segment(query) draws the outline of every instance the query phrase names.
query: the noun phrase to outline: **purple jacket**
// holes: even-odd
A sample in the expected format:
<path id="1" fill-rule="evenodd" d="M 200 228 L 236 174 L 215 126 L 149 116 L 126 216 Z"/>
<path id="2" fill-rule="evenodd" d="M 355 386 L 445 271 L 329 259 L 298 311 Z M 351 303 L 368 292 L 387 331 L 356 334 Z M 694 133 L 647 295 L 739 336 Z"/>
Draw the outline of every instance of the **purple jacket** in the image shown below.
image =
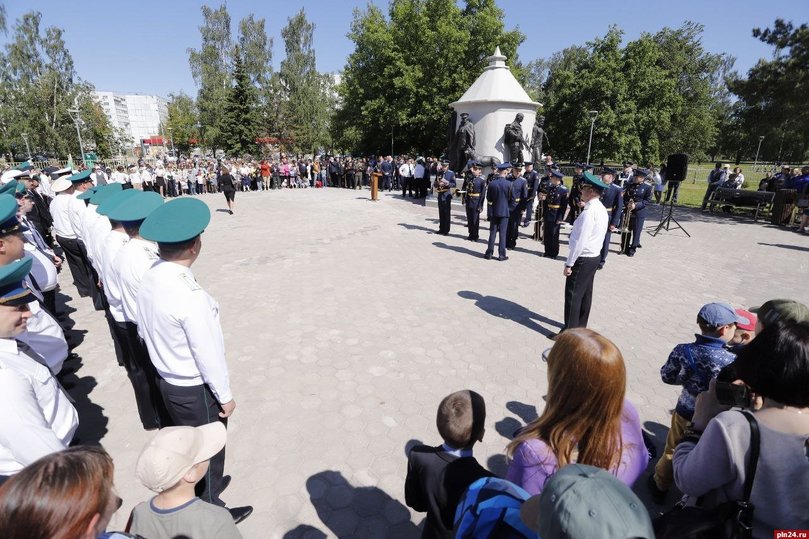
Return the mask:
<path id="1" fill-rule="evenodd" d="M 507 472 L 506 479 L 515 483 L 532 495 L 541 493 L 545 483 L 558 469 L 557 459 L 547 444 L 539 439 L 534 439 L 523 442 L 518 446 Z M 631 487 L 646 468 L 649 461 L 649 455 L 642 438 L 640 418 L 636 409 L 629 401 L 625 400 L 621 422 L 622 454 L 616 477 L 626 484 Z"/>

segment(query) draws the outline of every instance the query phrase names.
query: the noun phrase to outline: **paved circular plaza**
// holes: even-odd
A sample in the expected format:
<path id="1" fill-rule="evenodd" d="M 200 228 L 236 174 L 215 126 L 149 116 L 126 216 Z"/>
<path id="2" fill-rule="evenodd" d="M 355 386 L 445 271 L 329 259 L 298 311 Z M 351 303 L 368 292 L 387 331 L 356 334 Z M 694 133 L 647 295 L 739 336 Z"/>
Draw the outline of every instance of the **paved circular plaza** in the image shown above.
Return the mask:
<path id="1" fill-rule="evenodd" d="M 505 471 L 504 449 L 515 429 L 536 416 L 546 390 L 546 374 L 540 356 L 563 321 L 563 261 L 540 258 L 543 246 L 524 235 L 506 262 L 483 260 L 484 244 L 466 241 L 465 217 L 457 207 L 449 237 L 436 235 L 438 210 L 384 193 L 379 202 L 370 202 L 368 190 L 310 189 L 237 194 L 235 216 L 227 215 L 222 195 L 201 196 L 214 213 L 194 272 L 200 284 L 218 300 L 236 409 L 228 427 L 226 472 L 233 481 L 222 497 L 231 506 L 253 504 L 256 512 L 239 527 L 245 537 L 417 537 L 422 516 L 404 506 L 405 450 L 415 439 L 436 446 L 435 411 L 442 396 L 464 387 L 478 391 L 487 401 L 487 436 L 474 450 L 478 460 L 499 474 Z M 809 237 L 744 218 L 730 218 L 683 210 L 676 214 L 692 238 L 678 230 L 645 237 L 634 259 L 610 253 L 605 269 L 597 273 L 590 326 L 618 344 L 628 365 L 628 397 L 638 408 L 645 427 L 661 448 L 679 388 L 662 384 L 658 370 L 675 344 L 692 340 L 700 305 L 717 300 L 748 307 L 778 296 L 809 302 Z M 79 299 L 66 271 L 60 277 L 74 329 L 69 332 L 81 360 L 65 363 L 81 417 L 78 435 L 84 443 L 100 442 L 116 460 L 116 486 L 125 503 L 109 527 L 122 530 L 132 506 L 151 495 L 134 477 L 135 459 L 151 434 L 141 429 L 130 384 L 123 369 L 117 365 L 103 314 L 92 310 L 89 298 Z M 642 478 L 634 489 L 646 500 Z M 561 255 L 565 257 L 567 232 L 563 230 Z"/>

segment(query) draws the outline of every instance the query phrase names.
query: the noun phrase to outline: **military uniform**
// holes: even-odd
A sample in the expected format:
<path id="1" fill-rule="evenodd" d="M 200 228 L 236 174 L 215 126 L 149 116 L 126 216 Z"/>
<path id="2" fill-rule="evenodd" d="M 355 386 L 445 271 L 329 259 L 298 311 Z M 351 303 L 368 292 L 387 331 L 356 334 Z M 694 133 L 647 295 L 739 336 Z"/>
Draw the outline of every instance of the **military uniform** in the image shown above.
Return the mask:
<path id="1" fill-rule="evenodd" d="M 439 221 L 440 221 L 438 233 L 444 235 L 449 235 L 451 224 L 451 211 L 452 191 L 456 186 L 455 173 L 450 170 L 445 170 L 436 180 L 435 186 L 437 191 L 437 198 L 439 213 Z"/>
<path id="2" fill-rule="evenodd" d="M 525 227 L 529 226 L 533 217 L 535 199 L 539 191 L 540 181 L 539 172 L 532 170 L 524 173 L 523 177 L 527 180 L 528 192 L 525 207 L 525 214 L 522 225 Z"/>
<path id="3" fill-rule="evenodd" d="M 608 213 L 609 219 L 609 225 L 605 237 L 600 260 L 599 269 L 604 267 L 608 253 L 612 233 L 610 227 L 620 228 L 620 226 L 623 209 L 623 193 L 621 188 L 612 182 L 604 191 L 601 196 L 601 201 Z"/>
<path id="4" fill-rule="evenodd" d="M 579 205 L 581 199 L 580 190 L 580 183 L 583 178 L 583 174 L 574 174 L 571 188 L 569 192 L 567 204 L 570 208 L 566 219 L 568 223 L 572 225 L 582 209 Z"/>
<path id="5" fill-rule="evenodd" d="M 484 208 L 486 196 L 486 179 L 481 175 L 471 177 L 467 182 L 465 201 L 467 220 L 467 225 L 469 233 L 467 240 L 476 241 L 479 239 L 479 228 L 480 214 Z"/>
<path id="6" fill-rule="evenodd" d="M 644 177 L 649 174 L 644 169 L 637 169 L 634 174 L 632 183 L 628 185 L 624 192 L 623 198 L 626 211 L 631 211 L 629 223 L 629 229 L 627 233 L 622 234 L 622 249 L 629 257 L 634 256 L 636 250 L 640 245 L 640 236 L 642 232 L 645 221 L 648 205 L 651 204 L 652 194 L 652 187 L 644 182 L 638 183 L 634 183 L 634 177 L 640 176 Z M 630 201 L 634 201 L 634 208 L 629 210 L 629 205 Z"/>
<path id="7" fill-rule="evenodd" d="M 506 249 L 506 237 L 510 212 L 510 205 L 513 198 L 512 185 L 505 177 L 497 176 L 487 186 L 487 218 L 491 224 L 487 249 L 484 257 L 490 259 L 493 254 L 496 234 L 499 234 L 499 260 L 507 260 Z M 511 167 L 508 162 L 497 166 L 500 171 Z"/>
<path id="8" fill-rule="evenodd" d="M 526 180 L 523 176 L 514 177 L 512 174 L 511 178 L 511 187 L 512 195 L 510 205 L 510 210 L 507 234 L 507 249 L 515 249 L 519 233 L 519 228 L 521 217 L 526 205 L 528 193 L 528 185 Z"/>
<path id="9" fill-rule="evenodd" d="M 569 195 L 568 190 L 561 182 L 559 185 L 550 185 L 543 201 L 543 230 L 545 250 L 543 256 L 547 258 L 556 258 L 559 253 L 559 238 L 561 227 L 561 222 L 563 221 Z M 559 176 L 561 180 L 561 172 Z"/>

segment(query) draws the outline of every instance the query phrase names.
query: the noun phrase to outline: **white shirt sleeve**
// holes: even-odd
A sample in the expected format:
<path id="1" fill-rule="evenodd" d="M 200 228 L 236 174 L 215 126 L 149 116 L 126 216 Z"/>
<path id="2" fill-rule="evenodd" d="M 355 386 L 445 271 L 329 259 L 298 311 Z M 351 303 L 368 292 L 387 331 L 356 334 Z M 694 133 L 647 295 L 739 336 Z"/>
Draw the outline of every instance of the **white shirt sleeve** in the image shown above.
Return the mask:
<path id="1" fill-rule="evenodd" d="M 27 377 L 9 369 L 0 369 L 0 406 L 4 411 L 0 416 L 0 445 L 8 449 L 15 460 L 25 466 L 48 454 L 63 450 L 65 446 L 49 424 L 40 405 L 31 382 Z"/>
<path id="2" fill-rule="evenodd" d="M 591 222 L 591 212 L 583 211 L 575 221 L 573 228 L 569 237 L 569 253 L 565 265 L 568 267 L 572 267 L 584 249 L 583 232 L 588 226 L 592 226 Z"/>
<path id="3" fill-rule="evenodd" d="M 43 358 L 47 366 L 54 375 L 59 373 L 68 354 L 68 346 L 60 325 L 50 314 L 41 307 L 38 301 L 34 301 L 28 304 L 32 314 L 26 323 L 26 330 L 16 338 L 26 343 L 38 354 Z"/>
<path id="4" fill-rule="evenodd" d="M 203 380 L 209 385 L 220 404 L 227 403 L 233 399 L 229 383 L 229 375 L 225 357 L 224 340 L 218 316 L 218 306 L 204 291 L 200 290 L 191 295 L 187 304 L 186 316 L 181 322 L 190 349 Z"/>

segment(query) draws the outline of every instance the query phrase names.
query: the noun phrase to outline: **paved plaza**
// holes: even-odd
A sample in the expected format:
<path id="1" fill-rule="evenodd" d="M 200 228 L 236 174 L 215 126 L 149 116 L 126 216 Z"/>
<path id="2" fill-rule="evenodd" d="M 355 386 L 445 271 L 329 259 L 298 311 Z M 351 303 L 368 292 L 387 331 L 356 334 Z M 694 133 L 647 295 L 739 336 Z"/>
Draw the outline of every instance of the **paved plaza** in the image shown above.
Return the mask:
<path id="1" fill-rule="evenodd" d="M 237 194 L 234 216 L 227 215 L 222 195 L 201 196 L 213 213 L 194 272 L 200 284 L 218 300 L 236 408 L 228 427 L 226 472 L 233 481 L 222 497 L 231 506 L 253 504 L 255 513 L 238 527 L 247 538 L 417 537 L 423 514 L 412 513 L 404 504 L 405 450 L 415 440 L 438 445 L 434 414 L 441 397 L 460 388 L 475 389 L 487 399 L 487 416 L 485 441 L 474 449 L 479 460 L 497 473 L 505 473 L 504 449 L 515 429 L 537 416 L 546 390 L 546 370 L 539 356 L 563 321 L 563 260 L 541 259 L 542 245 L 523 236 L 507 262 L 483 260 L 484 244 L 466 241 L 465 217 L 458 206 L 448 238 L 436 234 L 438 209 L 385 193 L 378 202 L 370 202 L 368 190 L 312 189 Z M 645 426 L 661 448 L 679 389 L 661 383 L 658 371 L 675 343 L 692 341 L 697 310 L 706 302 L 720 300 L 748 307 L 779 296 L 809 302 L 809 237 L 744 218 L 729 218 L 683 210 L 676 213 L 692 237 L 674 230 L 653 238 L 646 234 L 634 259 L 610 253 L 605 269 L 597 273 L 590 326 L 614 341 L 624 354 L 628 373 L 628 397 L 638 408 Z M 82 418 L 78 436 L 85 443 L 100 442 L 116 460 L 116 487 L 125 502 L 109 529 L 122 529 L 133 506 L 151 495 L 135 478 L 135 460 L 151 434 L 141 429 L 130 384 L 122 367 L 117 366 L 103 313 L 93 311 L 89 298 L 79 299 L 66 270 L 60 276 L 63 294 L 71 297 L 72 338 L 81 359 L 65 365 L 77 372 L 68 378 Z M 646 500 L 643 477 L 634 489 Z M 561 254 L 567 254 L 565 230 Z"/>

